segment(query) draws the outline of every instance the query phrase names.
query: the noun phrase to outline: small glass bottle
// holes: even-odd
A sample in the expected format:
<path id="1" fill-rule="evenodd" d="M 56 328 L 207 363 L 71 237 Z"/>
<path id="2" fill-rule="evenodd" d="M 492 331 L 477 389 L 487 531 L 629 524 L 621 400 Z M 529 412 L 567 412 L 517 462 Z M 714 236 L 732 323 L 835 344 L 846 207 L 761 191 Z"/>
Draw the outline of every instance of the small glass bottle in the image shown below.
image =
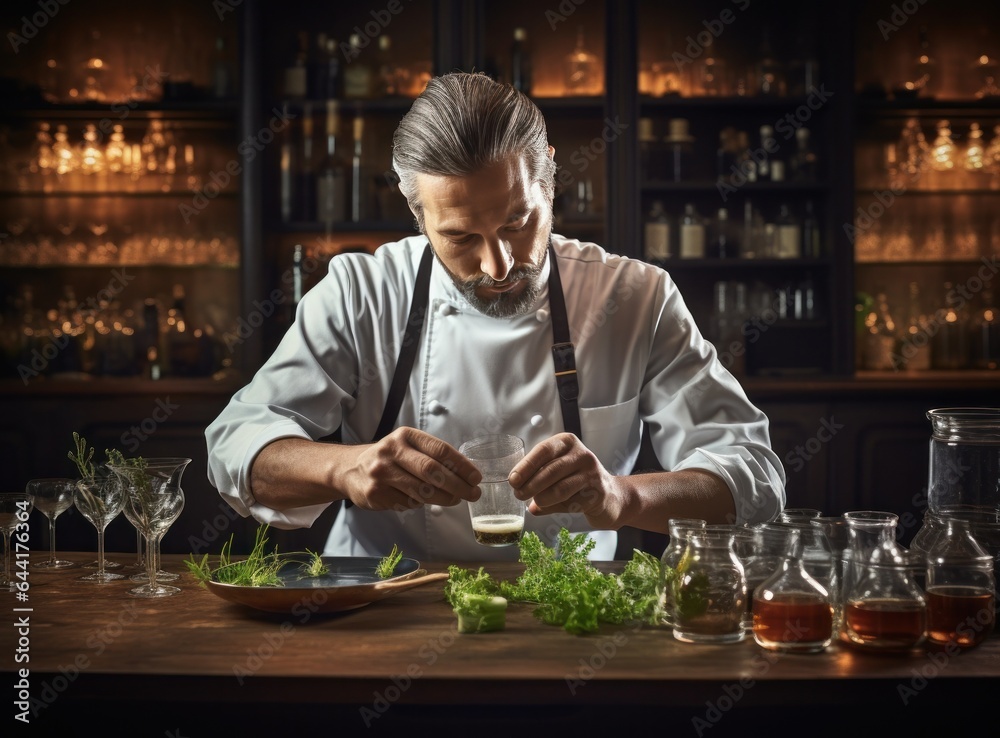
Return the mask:
<path id="1" fill-rule="evenodd" d="M 803 529 L 792 527 L 788 534 L 788 544 L 779 569 L 755 589 L 753 601 L 753 636 L 756 643 L 765 649 L 797 653 L 814 653 L 823 651 L 833 640 L 834 613 L 831 592 L 807 572 L 803 558 Z"/>
<path id="2" fill-rule="evenodd" d="M 780 258 L 801 258 L 802 236 L 801 225 L 792 213 L 787 204 L 781 204 L 776 226 L 776 242 L 775 257 Z"/>
<path id="3" fill-rule="evenodd" d="M 987 288 L 983 290 L 983 308 L 978 311 L 972 320 L 972 353 L 973 367 L 977 369 L 1000 369 L 1000 308 L 993 299 L 993 291 Z"/>
<path id="4" fill-rule="evenodd" d="M 653 263 L 665 261 L 671 258 L 670 222 L 661 201 L 653 201 L 645 222 L 644 231 L 644 248 L 646 260 Z"/>
<path id="5" fill-rule="evenodd" d="M 909 305 L 907 321 L 904 327 L 899 348 L 899 354 L 902 366 L 911 371 L 925 371 L 931 368 L 931 334 L 929 328 L 929 319 L 923 312 L 921 304 L 919 286 L 918 282 L 909 282 Z"/>
<path id="6" fill-rule="evenodd" d="M 689 120 L 681 118 L 676 118 L 669 121 L 669 131 L 664 140 L 667 150 L 668 163 L 667 168 L 670 181 L 677 182 L 690 181 L 693 177 L 694 154 L 693 149 L 694 137 L 689 134 Z"/>
<path id="7" fill-rule="evenodd" d="M 664 175 L 664 154 L 661 141 L 656 137 L 653 118 L 644 117 L 639 119 L 639 161 L 641 182 L 645 183 L 662 179 Z"/>
<path id="8" fill-rule="evenodd" d="M 510 82 L 513 87 L 527 95 L 531 95 L 532 83 L 531 56 L 527 38 L 527 30 L 523 27 L 516 27 L 513 32 L 513 38 L 511 48 L 511 75 Z"/>
<path id="9" fill-rule="evenodd" d="M 586 48 L 584 26 L 578 26 L 576 45 L 572 52 L 565 59 L 565 81 L 567 93 L 571 95 L 593 95 L 600 94 L 603 89 L 603 82 L 597 57 Z"/>
<path id="10" fill-rule="evenodd" d="M 772 160 L 776 158 L 775 153 L 777 149 L 777 145 L 774 135 L 774 128 L 770 125 L 764 125 L 760 127 L 760 149 L 756 163 L 756 181 L 765 182 L 772 180 Z"/>
<path id="11" fill-rule="evenodd" d="M 795 131 L 796 143 L 796 150 L 790 161 L 792 180 L 800 182 L 815 182 L 817 178 L 817 157 L 810 140 L 810 130 L 805 127 L 800 127 Z"/>
<path id="12" fill-rule="evenodd" d="M 779 568 L 784 554 L 787 549 L 789 527 L 771 522 L 752 526 L 753 538 L 750 555 L 743 561 L 748 592 L 744 616 L 744 624 L 747 631 L 752 633 L 753 615 L 753 602 L 757 587 L 773 575 Z"/>
<path id="13" fill-rule="evenodd" d="M 876 296 L 874 308 L 865 318 L 864 368 L 871 370 L 890 370 L 894 368 L 894 361 L 896 341 L 896 324 L 890 311 L 887 295 L 883 292 L 879 292 Z"/>
<path id="14" fill-rule="evenodd" d="M 938 330 L 933 337 L 932 348 L 932 365 L 934 369 L 958 370 L 967 368 L 969 359 L 969 322 L 964 300 L 957 298 L 953 283 L 945 282 L 943 286 L 943 296 L 940 305 L 934 314 Z"/>
<path id="15" fill-rule="evenodd" d="M 685 205 L 684 215 L 680 227 L 680 257 L 686 259 L 704 258 L 706 254 L 706 228 L 703 220 L 692 202 Z"/>
<path id="16" fill-rule="evenodd" d="M 953 176 L 956 170 L 956 162 L 959 157 L 958 150 L 953 140 L 949 120 L 940 120 L 937 125 L 936 136 L 930 148 L 930 166 L 933 173 L 933 182 L 936 187 L 943 188 L 954 186 Z"/>
<path id="17" fill-rule="evenodd" d="M 733 530 L 693 531 L 688 539 L 688 546 L 681 562 L 674 611 L 676 616 L 672 634 L 678 640 L 689 643 L 734 643 L 743 641 L 746 637 L 743 620 L 747 599 L 747 585 L 743 567 L 735 552 Z"/>
<path id="18" fill-rule="evenodd" d="M 895 530 L 899 519 L 895 514 L 876 511 L 855 511 L 845 513 L 850 530 L 850 563 L 844 587 L 841 639 L 850 644 L 882 651 L 908 651 L 924 642 L 926 635 L 926 599 L 916 582 L 913 558 L 895 542 Z"/>
<path id="19" fill-rule="evenodd" d="M 712 233 L 710 246 L 706 255 L 712 258 L 724 259 L 738 257 L 738 246 L 734 240 L 732 226 L 727 208 L 719 208 L 712 228 Z"/>
<path id="20" fill-rule="evenodd" d="M 687 547 L 687 539 L 692 532 L 705 529 L 707 521 L 700 519 L 676 518 L 668 520 L 669 541 L 661 557 L 661 561 L 666 579 L 661 603 L 664 614 L 664 624 L 670 627 L 674 626 L 674 606 L 676 589 L 679 583 L 677 574 Z"/>
<path id="21" fill-rule="evenodd" d="M 930 546 L 926 554 L 927 564 L 926 596 L 927 602 L 927 638 L 931 643 L 942 646 L 952 644 L 964 649 L 976 646 L 992 633 L 996 622 L 994 564 L 993 558 L 972 535 L 969 521 L 953 517 L 944 517 L 942 530 Z"/>

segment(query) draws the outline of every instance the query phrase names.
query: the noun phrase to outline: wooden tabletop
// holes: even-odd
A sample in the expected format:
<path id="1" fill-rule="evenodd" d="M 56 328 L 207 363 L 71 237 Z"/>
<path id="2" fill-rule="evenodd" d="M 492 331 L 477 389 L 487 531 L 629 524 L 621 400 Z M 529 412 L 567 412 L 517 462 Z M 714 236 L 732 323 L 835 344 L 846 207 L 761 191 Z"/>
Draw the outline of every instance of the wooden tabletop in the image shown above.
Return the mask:
<path id="1" fill-rule="evenodd" d="M 869 654 L 835 644 L 820 655 L 782 655 L 764 651 L 751 640 L 732 645 L 693 645 L 677 642 L 664 628 L 608 625 L 597 633 L 580 637 L 536 620 L 529 604 L 512 603 L 504 632 L 460 635 L 439 580 L 344 613 L 318 615 L 305 606 L 285 615 L 265 613 L 224 601 L 197 584 L 184 568 L 181 556 L 164 556 L 164 568 L 181 573 L 179 595 L 153 600 L 128 595 L 132 582 L 97 584 L 80 580 L 86 569 L 30 570 L 28 602 L 16 602 L 14 593 L 1 593 L 11 625 L 0 626 L 3 670 L 17 683 L 26 667 L 34 725 L 52 728 L 82 714 L 134 716 L 158 736 L 175 729 L 182 735 L 199 735 L 193 724 L 212 714 L 260 728 L 273 719 L 277 730 L 291 714 L 304 720 L 336 719 L 360 729 L 382 729 L 401 721 L 440 720 L 448 715 L 489 732 L 575 717 L 586 728 L 669 716 L 697 735 L 721 735 L 739 725 L 732 712 L 829 713 L 822 724 L 833 725 L 843 703 L 875 705 L 886 716 L 897 710 L 908 719 L 950 711 L 963 699 L 995 699 L 1000 681 L 1000 635 L 994 633 L 981 646 L 962 653 Z M 486 569 L 497 579 L 514 579 L 520 565 L 490 563 Z M 94 559 L 94 553 L 61 554 L 77 563 Z M 444 571 L 447 564 L 423 563 L 427 571 Z M 111 555 L 114 560 L 131 563 L 134 557 Z"/>

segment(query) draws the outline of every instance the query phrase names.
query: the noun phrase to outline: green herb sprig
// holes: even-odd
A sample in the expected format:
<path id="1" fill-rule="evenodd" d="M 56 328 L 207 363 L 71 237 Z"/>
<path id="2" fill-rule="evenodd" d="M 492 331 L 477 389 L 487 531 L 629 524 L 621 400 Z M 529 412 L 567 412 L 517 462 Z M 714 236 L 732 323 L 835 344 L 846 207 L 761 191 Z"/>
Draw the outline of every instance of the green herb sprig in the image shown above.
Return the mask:
<path id="1" fill-rule="evenodd" d="M 214 570 L 209 562 L 209 555 L 205 554 L 200 560 L 194 558 L 193 553 L 184 563 L 189 571 L 203 587 L 211 580 L 240 586 L 263 587 L 279 587 L 285 585 L 278 573 L 288 564 L 295 561 L 296 553 L 279 554 L 276 546 L 270 553 L 266 551 L 268 539 L 266 533 L 269 526 L 261 524 L 256 531 L 254 544 L 246 559 L 234 560 L 231 555 L 233 536 L 223 545 Z M 306 561 L 300 563 L 303 577 L 318 577 L 328 573 L 329 569 L 320 555 L 307 549 L 305 553 Z"/>
<path id="2" fill-rule="evenodd" d="M 403 557 L 402 553 L 398 548 L 395 543 L 389 554 L 382 558 L 376 566 L 376 572 L 377 576 L 383 579 L 390 578 Z"/>
<path id="3" fill-rule="evenodd" d="M 75 465 L 82 479 L 93 479 L 96 473 L 96 469 L 92 460 L 95 452 L 94 448 L 88 446 L 86 440 L 78 434 L 75 430 L 72 434 L 74 445 L 74 451 L 68 452 L 67 456 Z"/>
<path id="4" fill-rule="evenodd" d="M 561 529 L 554 549 L 546 546 L 534 532 L 526 532 L 520 540 L 520 560 L 525 566 L 524 572 L 513 582 L 493 580 L 481 566 L 477 572 L 453 566 L 449 568 L 449 579 L 445 585 L 445 596 L 459 617 L 460 632 L 468 632 L 470 614 L 483 611 L 487 604 L 482 598 L 498 596 L 508 601 L 534 603 L 534 615 L 549 625 L 558 625 L 575 635 L 597 631 L 602 623 L 644 622 L 657 625 L 663 618 L 662 594 L 667 580 L 674 581 L 674 572 L 648 553 L 636 550 L 620 574 L 600 572 L 587 557 L 595 545 L 595 540 Z"/>

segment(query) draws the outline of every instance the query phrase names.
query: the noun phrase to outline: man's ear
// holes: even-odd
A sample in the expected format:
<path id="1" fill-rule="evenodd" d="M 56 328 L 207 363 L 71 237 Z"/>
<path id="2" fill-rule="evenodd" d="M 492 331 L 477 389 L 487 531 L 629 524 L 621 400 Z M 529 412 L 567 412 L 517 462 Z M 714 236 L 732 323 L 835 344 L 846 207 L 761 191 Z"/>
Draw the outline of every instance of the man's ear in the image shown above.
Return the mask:
<path id="1" fill-rule="evenodd" d="M 549 145 L 548 148 L 548 152 L 550 159 L 554 159 L 555 148 L 551 145 Z"/>

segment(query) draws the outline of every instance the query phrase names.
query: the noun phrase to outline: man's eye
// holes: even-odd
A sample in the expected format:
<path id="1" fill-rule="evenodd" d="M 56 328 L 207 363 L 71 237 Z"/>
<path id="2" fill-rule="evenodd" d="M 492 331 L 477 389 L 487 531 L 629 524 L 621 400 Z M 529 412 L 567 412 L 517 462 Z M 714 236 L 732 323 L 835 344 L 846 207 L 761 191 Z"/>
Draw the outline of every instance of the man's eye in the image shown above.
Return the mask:
<path id="1" fill-rule="evenodd" d="M 449 238 L 449 241 L 453 244 L 459 246 L 467 245 L 473 242 L 474 236 L 468 235 L 463 237 L 457 238 Z"/>
<path id="2" fill-rule="evenodd" d="M 525 222 L 519 225 L 513 226 L 509 226 L 505 229 L 509 232 L 521 232 L 527 229 L 529 225 L 530 221 L 526 220 Z"/>

